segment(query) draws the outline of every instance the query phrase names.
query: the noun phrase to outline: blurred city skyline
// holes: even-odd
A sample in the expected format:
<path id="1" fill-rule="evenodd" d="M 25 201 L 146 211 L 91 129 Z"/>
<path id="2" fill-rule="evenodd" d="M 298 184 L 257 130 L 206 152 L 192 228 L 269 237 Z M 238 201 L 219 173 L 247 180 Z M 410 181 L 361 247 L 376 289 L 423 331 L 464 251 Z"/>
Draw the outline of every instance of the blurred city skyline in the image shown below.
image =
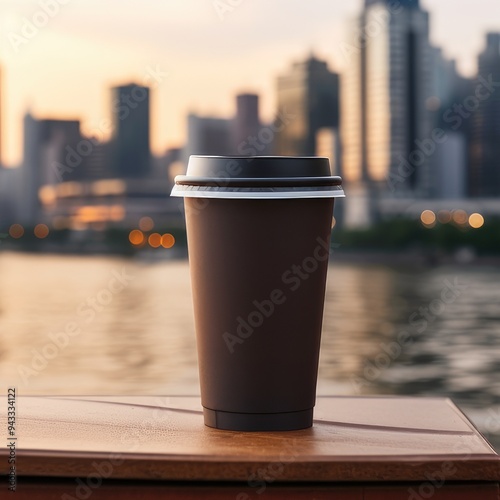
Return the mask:
<path id="1" fill-rule="evenodd" d="M 276 78 L 288 68 L 292 62 L 305 59 L 310 52 L 327 61 L 331 69 L 342 74 L 349 64 L 345 46 L 355 43 L 349 22 L 358 15 L 363 6 L 362 0 L 346 4 L 316 0 L 306 3 L 279 0 L 274 2 L 174 1 L 148 8 L 131 0 L 106 2 L 107 11 L 100 2 L 92 0 L 28 0 L 21 2 L 0 1 L 2 36 L 0 63 L 2 75 L 2 159 L 6 166 L 18 166 L 22 159 L 22 116 L 29 109 L 36 118 L 81 119 L 83 134 L 101 128 L 99 124 L 110 117 L 109 87 L 133 81 L 151 86 L 151 142 L 153 153 L 161 154 L 169 147 L 182 145 L 186 138 L 186 117 L 190 111 L 204 115 L 227 117 L 235 114 L 234 95 L 240 92 L 255 92 L 261 96 L 261 114 L 264 121 L 270 121 L 276 112 Z M 430 34 L 431 44 L 442 47 L 447 57 L 456 59 L 459 71 L 470 77 L 477 71 L 477 55 L 484 49 L 486 31 L 500 31 L 500 24 L 492 15 L 499 7 L 493 0 L 463 1 L 443 0 L 438 3 L 422 0 L 422 7 L 431 13 Z M 26 19 L 39 22 L 39 27 L 26 28 Z"/>

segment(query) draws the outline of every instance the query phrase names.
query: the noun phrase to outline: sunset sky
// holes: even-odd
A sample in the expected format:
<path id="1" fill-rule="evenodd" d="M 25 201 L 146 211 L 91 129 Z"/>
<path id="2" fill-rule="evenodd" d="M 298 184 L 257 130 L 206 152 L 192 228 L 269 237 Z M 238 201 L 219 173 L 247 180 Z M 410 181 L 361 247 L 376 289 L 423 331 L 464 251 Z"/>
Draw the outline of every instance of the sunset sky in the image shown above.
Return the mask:
<path id="1" fill-rule="evenodd" d="M 275 78 L 295 60 L 303 59 L 312 49 L 316 55 L 327 60 L 332 69 L 341 72 L 348 62 L 342 50 L 342 44 L 353 40 L 347 24 L 361 9 L 362 1 L 318 0 L 131 0 L 0 0 L 0 66 L 2 70 L 2 155 L 5 163 L 16 166 L 21 159 L 23 113 L 29 108 L 37 118 L 81 118 L 84 132 L 99 131 L 101 121 L 109 116 L 109 86 L 130 81 L 147 82 L 153 86 L 153 127 L 152 146 L 156 154 L 171 146 L 182 145 L 185 137 L 185 116 L 190 111 L 229 117 L 234 111 L 234 95 L 242 90 L 260 93 L 262 117 L 270 120 L 275 110 Z M 475 72 L 477 53 L 483 48 L 485 31 L 500 31 L 500 6 L 497 0 L 422 0 L 423 6 L 431 12 L 431 38 L 433 43 L 444 48 L 446 55 L 457 59 L 461 72 L 469 76 Z M 236 5 L 221 18 L 216 9 L 216 3 Z M 26 31 L 26 19 L 39 21 L 40 27 Z M 43 14 L 42 3 L 51 5 L 51 17 Z M 153 71 L 161 72 L 158 82 L 147 76 Z"/>

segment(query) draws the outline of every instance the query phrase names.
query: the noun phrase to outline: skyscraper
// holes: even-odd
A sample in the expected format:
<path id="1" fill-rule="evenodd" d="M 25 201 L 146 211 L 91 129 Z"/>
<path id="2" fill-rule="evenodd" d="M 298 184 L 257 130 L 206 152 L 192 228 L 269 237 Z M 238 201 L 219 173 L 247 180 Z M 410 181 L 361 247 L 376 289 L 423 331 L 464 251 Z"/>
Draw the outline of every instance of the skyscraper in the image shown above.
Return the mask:
<path id="1" fill-rule="evenodd" d="M 20 220 L 18 216 L 18 211 L 22 202 L 21 184 L 21 180 L 20 176 L 21 170 L 20 168 L 4 168 L 0 167 L 0 232 L 2 232 L 10 225 Z"/>
<path id="2" fill-rule="evenodd" d="M 317 59 L 311 55 L 306 61 L 294 63 L 289 72 L 285 75 L 278 77 L 277 86 L 278 111 L 283 111 L 291 116 L 290 122 L 277 134 L 276 141 L 277 153 L 283 155 L 314 155 L 316 151 L 316 135 L 319 129 L 326 127 L 338 128 L 338 95 L 339 89 L 338 74 L 329 70 L 326 62 Z"/>
<path id="3" fill-rule="evenodd" d="M 365 8 L 375 4 L 384 4 L 390 7 L 395 7 L 395 11 L 399 5 L 404 7 L 417 8 L 419 7 L 419 0 L 365 0 Z"/>
<path id="4" fill-rule="evenodd" d="M 470 183 L 471 188 L 470 194 L 474 196 L 491 197 L 500 195 L 500 91 L 491 86 L 488 90 L 488 81 L 500 82 L 500 33 L 487 33 L 486 47 L 478 57 L 478 76 L 476 84 L 485 87 L 482 91 L 484 98 L 477 101 L 477 109 L 472 116 L 472 141 Z M 483 85 L 486 80 L 487 84 Z"/>
<path id="5" fill-rule="evenodd" d="M 183 159 L 186 165 L 190 155 L 224 155 L 233 154 L 231 143 L 231 131 L 232 121 L 227 119 L 211 117 L 205 117 L 190 113 L 188 116 L 188 124 L 187 143 L 184 149 Z"/>
<path id="6" fill-rule="evenodd" d="M 39 221 L 40 213 L 39 188 L 43 185 L 82 179 L 85 174 L 85 158 L 80 147 L 82 138 L 80 134 L 80 124 L 78 120 L 35 119 L 28 111 L 24 118 L 24 149 L 22 169 L 22 193 L 21 197 L 22 203 L 19 208 L 19 214 L 21 222 L 27 225 L 33 225 Z"/>
<path id="7" fill-rule="evenodd" d="M 344 52 L 349 60 L 342 82 L 341 113 L 341 125 L 343 149 L 343 173 L 347 181 L 369 181 L 372 186 L 378 185 L 383 191 L 403 191 L 422 196 L 428 195 L 430 188 L 429 158 L 418 147 L 416 140 L 428 137 L 431 129 L 431 120 L 426 101 L 430 94 L 431 72 L 428 14 L 420 8 L 418 0 L 365 0 L 365 8 L 354 24 L 355 33 L 364 33 L 363 39 Z"/>
<path id="8" fill-rule="evenodd" d="M 1 66 L 0 69 L 0 168 L 3 164 L 3 157 L 2 142 L 3 126 L 2 128 L 3 121 L 2 119 L 4 114 L 3 99 L 3 71 Z"/>
<path id="9" fill-rule="evenodd" d="M 237 150 L 242 149 L 250 137 L 257 136 L 260 128 L 259 109 L 259 96 L 255 94 L 240 94 L 236 96 L 237 109 L 234 121 L 233 133 L 234 153 L 237 154 L 243 154 Z"/>
<path id="10" fill-rule="evenodd" d="M 149 88 L 132 83 L 126 85 L 114 87 L 112 91 L 112 116 L 114 133 L 112 139 L 112 159 L 114 175 L 124 178 L 146 177 L 150 170 L 150 95 Z"/>
<path id="11" fill-rule="evenodd" d="M 427 107 L 431 116 L 433 126 L 445 131 L 446 135 L 444 140 L 430 146 L 435 149 L 429 159 L 431 186 L 430 193 L 434 198 L 445 199 L 458 199 L 466 196 L 466 179 L 469 168 L 468 154 L 470 139 L 471 119 L 463 120 L 459 123 L 453 117 L 457 104 L 464 102 L 473 90 L 470 80 L 465 78 L 458 73 L 455 60 L 446 58 L 442 50 L 436 47 L 431 47 L 432 72 L 431 87 L 431 94 L 427 101 Z"/>

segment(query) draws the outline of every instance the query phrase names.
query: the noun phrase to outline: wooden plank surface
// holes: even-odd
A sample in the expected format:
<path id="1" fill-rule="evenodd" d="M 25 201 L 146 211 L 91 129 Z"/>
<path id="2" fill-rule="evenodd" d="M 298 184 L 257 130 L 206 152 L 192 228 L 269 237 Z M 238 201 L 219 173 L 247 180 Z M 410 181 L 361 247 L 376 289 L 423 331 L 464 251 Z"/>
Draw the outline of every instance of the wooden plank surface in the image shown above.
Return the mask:
<path id="1" fill-rule="evenodd" d="M 363 500 L 424 500 L 428 499 L 437 500 L 499 500 L 499 488 L 498 484 L 453 484 L 433 485 L 429 482 L 424 483 L 426 484 L 371 487 L 363 489 Z"/>
<path id="2" fill-rule="evenodd" d="M 190 486 L 178 486 L 143 484 L 113 484 L 105 483 L 101 487 L 90 490 L 82 489 L 76 484 L 51 484 L 50 485 L 36 484 L 26 485 L 17 490 L 14 499 L 19 500 L 69 500 L 87 498 L 94 500 L 198 500 L 260 500 L 264 499 L 277 500 L 364 500 L 362 487 L 337 487 L 333 492 L 331 487 L 319 486 L 295 486 L 269 487 L 264 491 L 259 492 L 244 485 Z M 483 496 L 480 500 L 491 500 L 487 497 Z M 3 498 L 1 490 L 0 491 L 0 498 Z M 460 496 L 453 500 L 460 500 Z M 440 500 L 439 496 L 436 500 Z"/>
<path id="3" fill-rule="evenodd" d="M 184 500 L 257 500 L 261 499 L 280 500 L 422 500 L 432 498 L 432 500 L 499 500 L 499 484 L 446 484 L 434 489 L 426 488 L 419 484 L 400 484 L 387 486 L 322 484 L 297 484 L 291 485 L 281 484 L 269 485 L 263 490 L 250 487 L 245 484 L 194 484 L 174 485 L 162 483 L 105 481 L 99 487 L 87 488 L 80 483 L 69 481 L 55 483 L 45 482 L 21 484 L 15 494 L 16 500 L 70 500 L 77 499 L 106 500 L 165 500 L 169 499 Z"/>
<path id="4" fill-rule="evenodd" d="M 500 481 L 499 457 L 472 425 L 449 400 L 428 398 L 369 398 L 343 397 L 317 398 L 314 428 L 294 432 L 247 433 L 215 430 L 205 427 L 198 397 L 21 397 L 17 398 L 17 472 L 19 476 L 84 477 L 94 473 L 104 478 L 249 481 L 264 484 L 283 481 L 426 481 L 430 474 L 448 481 L 469 480 Z M 2 400 L 0 414 L 0 435 L 6 431 L 6 401 Z M 0 474 L 7 471 L 6 449 L 0 450 Z"/>

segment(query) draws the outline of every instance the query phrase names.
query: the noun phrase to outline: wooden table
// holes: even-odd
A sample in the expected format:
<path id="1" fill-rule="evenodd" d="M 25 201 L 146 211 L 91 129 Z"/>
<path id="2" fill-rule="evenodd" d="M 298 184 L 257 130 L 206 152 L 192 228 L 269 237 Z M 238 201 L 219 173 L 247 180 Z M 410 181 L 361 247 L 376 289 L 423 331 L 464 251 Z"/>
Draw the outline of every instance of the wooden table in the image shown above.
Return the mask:
<path id="1" fill-rule="evenodd" d="M 0 498 L 30 499 L 157 499 L 168 498 L 191 499 L 199 498 L 244 500 L 265 498 L 278 499 L 393 500 L 450 499 L 499 500 L 500 458 L 464 415 L 449 400 L 440 398 L 342 397 L 317 398 L 314 428 L 293 432 L 246 433 L 216 430 L 204 427 L 199 397 L 18 397 L 16 401 L 16 451 L 17 485 L 16 496 L 9 493 L 5 482 L 1 484 Z M 0 435 L 4 436 L 0 456 L 0 473 L 4 479 L 8 469 L 6 397 L 0 401 Z"/>

